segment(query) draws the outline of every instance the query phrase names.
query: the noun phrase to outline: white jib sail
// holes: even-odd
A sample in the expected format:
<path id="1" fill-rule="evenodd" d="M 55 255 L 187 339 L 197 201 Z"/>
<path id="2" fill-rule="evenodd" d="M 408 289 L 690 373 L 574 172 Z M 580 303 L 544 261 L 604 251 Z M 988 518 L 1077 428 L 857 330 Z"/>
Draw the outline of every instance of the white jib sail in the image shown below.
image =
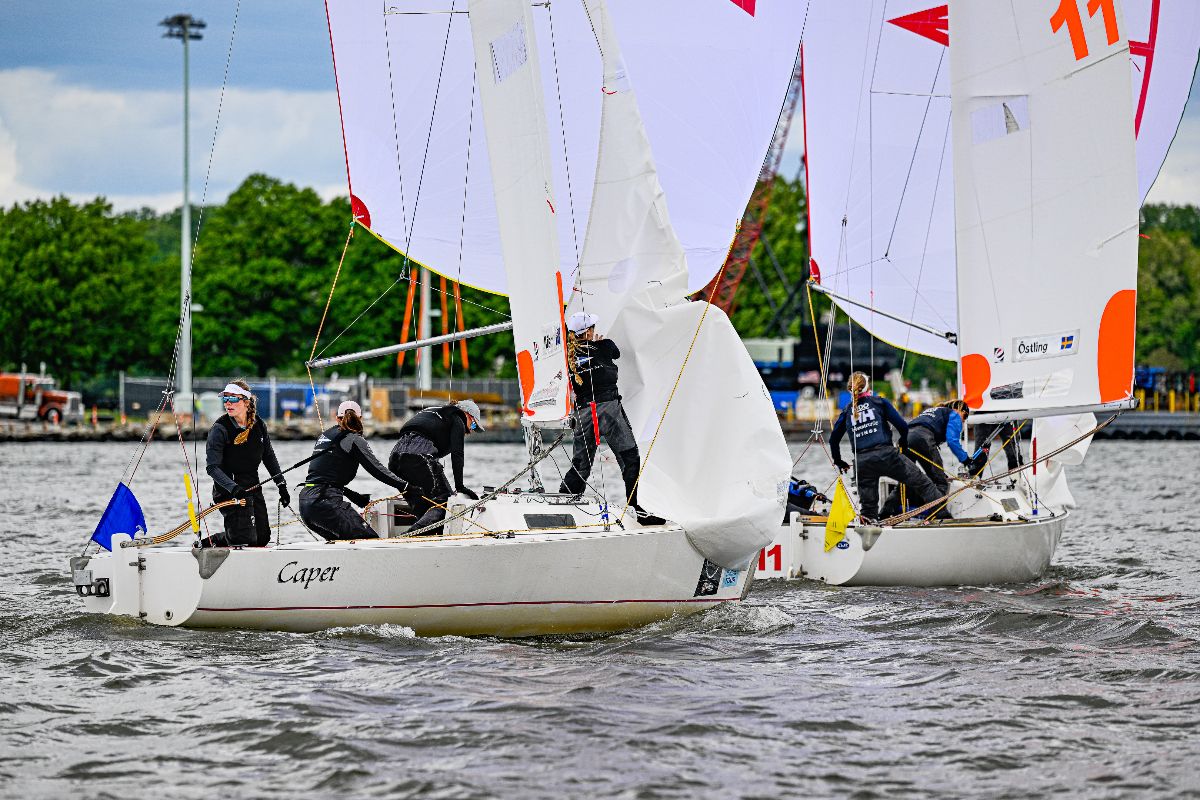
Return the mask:
<path id="1" fill-rule="evenodd" d="M 524 419 L 529 422 L 559 421 L 569 414 L 563 322 L 562 279 L 559 274 L 555 199 L 552 190 L 544 103 L 529 1 L 525 0 L 471 0 L 469 8 L 480 97 L 482 102 L 503 260 L 510 284 L 520 288 L 509 294 Z"/>
<path id="2" fill-rule="evenodd" d="M 807 180 L 812 254 L 828 287 L 860 303 L 940 330 L 957 331 L 956 309 L 952 162 L 947 52 L 959 40 L 949 28 L 947 6 L 927 0 L 874 0 L 868 2 L 812 0 L 804 46 L 804 107 L 807 120 Z M 1131 85 L 1135 116 L 1139 196 L 1144 199 L 1160 170 L 1183 113 L 1200 51 L 1200 4 L 1191 0 L 1125 0 L 1122 34 L 1129 42 Z M 844 310 L 876 336 L 901 348 L 951 360 L 958 358 L 954 343 L 847 303 Z"/>
<path id="3" fill-rule="evenodd" d="M 740 568 L 774 537 L 780 521 L 791 462 L 769 394 L 731 323 L 721 311 L 702 302 L 680 302 L 687 280 L 685 253 L 673 229 L 632 84 L 603 0 L 584 0 L 603 58 L 602 87 L 594 85 L 590 96 L 603 98 L 600 146 L 588 230 L 570 308 L 599 315 L 598 329 L 621 347 L 619 379 L 623 400 L 645 464 L 639 487 L 640 501 L 649 509 L 682 524 L 696 548 L 709 559 L 725 567 Z"/>
<path id="4" fill-rule="evenodd" d="M 1136 295 L 1138 199 L 1127 39 L 1116 0 L 1093 4 L 1068 0 L 1057 5 L 1028 0 L 1005 3 L 968 2 L 950 3 L 952 103 L 961 385 L 965 401 L 974 409 L 1002 411 L 1085 406 L 1125 399 L 1132 390 Z"/>
<path id="5" fill-rule="evenodd" d="M 510 284 L 504 273 L 488 161 L 474 88 L 470 33 L 466 15 L 438 12 L 467 9 L 466 0 L 327 0 L 327 9 L 342 117 L 352 203 L 362 225 L 416 261 L 468 285 L 504 294 Z M 688 258 L 690 291 L 704 286 L 721 267 L 752 190 L 788 87 L 808 0 L 760 2 L 751 10 L 730 0 L 613 0 L 612 16 L 632 71 L 639 75 L 648 136 L 663 153 L 658 165 L 662 184 L 674 199 L 674 221 Z M 542 56 L 539 68 L 548 103 L 561 265 L 575 265 L 587 220 L 600 121 L 595 96 L 600 63 L 582 2 L 533 3 L 533 26 Z M 460 230 L 467 231 L 460 253 Z"/>

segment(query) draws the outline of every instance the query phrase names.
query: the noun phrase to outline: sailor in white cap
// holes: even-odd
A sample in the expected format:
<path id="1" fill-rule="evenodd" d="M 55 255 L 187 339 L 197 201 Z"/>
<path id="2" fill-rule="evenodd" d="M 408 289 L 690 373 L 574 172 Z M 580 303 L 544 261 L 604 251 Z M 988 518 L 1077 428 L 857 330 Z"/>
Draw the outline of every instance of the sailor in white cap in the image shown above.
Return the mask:
<path id="1" fill-rule="evenodd" d="M 463 399 L 446 405 L 424 409 L 413 416 L 402 427 L 399 439 L 391 451 L 388 467 L 410 483 L 411 489 L 404 495 L 417 519 L 410 529 L 415 531 L 437 523 L 446 517 L 446 501 L 456 492 L 476 501 L 479 495 L 464 485 L 463 477 L 465 437 L 473 431 L 484 429 L 478 406 L 473 400 Z M 450 455 L 454 482 L 452 486 L 439 460 Z M 438 535 L 441 528 L 427 530 L 424 535 Z"/>
<path id="2" fill-rule="evenodd" d="M 206 470 L 213 480 L 213 501 L 219 503 L 233 499 L 244 500 L 244 504 L 227 506 L 220 509 L 224 519 L 224 534 L 215 534 L 202 542 L 202 546 L 267 546 L 271 535 L 268 513 L 259 475 L 259 466 L 264 464 L 276 483 L 282 505 L 289 506 L 291 499 L 265 424 L 256 412 L 256 401 L 246 382 L 240 379 L 231 382 L 221 391 L 221 399 L 226 413 L 215 421 L 209 432 L 206 443 Z"/>
<path id="3" fill-rule="evenodd" d="M 621 354 L 615 343 L 596 333 L 597 315 L 578 311 L 567 320 L 567 359 L 574 399 L 573 425 L 574 431 L 574 449 L 571 468 L 563 479 L 559 492 L 580 495 L 586 486 L 601 437 L 612 450 L 620 466 L 628 504 L 633 508 L 639 522 L 644 525 L 659 525 L 665 522 L 662 518 L 649 513 L 638 504 L 637 483 L 640 467 L 640 456 L 637 443 L 622 404 L 617 382 L 618 370 L 616 363 Z"/>
<path id="4" fill-rule="evenodd" d="M 381 464 L 363 436 L 362 409 L 353 399 L 342 402 L 337 411 L 337 424 L 322 433 L 314 448 L 314 457 L 299 497 L 301 518 L 308 527 L 328 540 L 374 538 L 378 536 L 344 498 L 348 498 L 361 507 L 366 507 L 371 497 L 349 489 L 348 485 L 355 477 L 360 466 L 377 479 L 401 491 L 408 489 L 408 484 Z"/>

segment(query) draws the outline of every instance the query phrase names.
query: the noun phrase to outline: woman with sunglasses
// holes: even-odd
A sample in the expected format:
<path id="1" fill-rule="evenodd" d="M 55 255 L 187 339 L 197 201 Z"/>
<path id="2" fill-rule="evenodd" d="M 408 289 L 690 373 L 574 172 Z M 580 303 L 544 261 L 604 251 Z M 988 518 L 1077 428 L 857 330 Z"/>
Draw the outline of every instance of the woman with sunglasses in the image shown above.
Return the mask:
<path id="1" fill-rule="evenodd" d="M 216 503 L 234 499 L 244 499 L 246 504 L 221 508 L 224 519 L 224 535 L 214 535 L 207 543 L 213 546 L 267 546 L 271 535 L 266 503 L 261 490 L 259 466 L 264 464 L 276 483 L 282 505 L 290 506 L 290 497 L 265 424 L 257 415 L 255 399 L 246 381 L 238 379 L 228 384 L 220 395 L 226 414 L 216 420 L 208 435 L 206 449 L 207 471 L 214 481 L 213 498 Z"/>

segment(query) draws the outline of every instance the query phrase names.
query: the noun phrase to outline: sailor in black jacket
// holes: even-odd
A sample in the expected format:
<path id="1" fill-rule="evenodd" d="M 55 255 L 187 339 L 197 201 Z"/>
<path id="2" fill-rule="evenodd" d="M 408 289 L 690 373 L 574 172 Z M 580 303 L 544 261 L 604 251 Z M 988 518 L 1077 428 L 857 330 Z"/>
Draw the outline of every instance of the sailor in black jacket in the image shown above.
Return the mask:
<path id="1" fill-rule="evenodd" d="M 417 520 L 409 530 L 418 530 L 445 519 L 447 501 L 453 493 L 463 494 L 473 500 L 478 500 L 478 495 L 464 484 L 463 477 L 465 437 L 472 431 L 483 429 L 478 406 L 472 400 L 466 399 L 446 405 L 424 409 L 413 416 L 402 427 L 399 439 L 392 449 L 389 460 L 391 470 L 408 482 L 410 487 L 405 496 Z M 450 455 L 454 481 L 451 485 L 439 460 Z M 438 535 L 442 529 L 436 528 L 425 531 L 426 535 Z"/>
<path id="2" fill-rule="evenodd" d="M 369 497 L 346 488 L 355 477 L 360 466 L 377 479 L 402 491 L 408 488 L 408 484 L 383 466 L 377 459 L 362 434 L 361 407 L 355 401 L 344 401 L 338 409 L 338 425 L 323 431 L 314 448 L 314 454 L 322 454 L 312 460 L 304 487 L 299 496 L 301 518 L 308 527 L 328 540 L 376 538 L 377 534 L 343 498 L 349 498 L 361 507 L 370 501 Z"/>
<path id="3" fill-rule="evenodd" d="M 639 449 L 629 421 L 622 405 L 618 385 L 618 368 L 615 362 L 622 355 L 616 343 L 595 333 L 598 315 L 579 312 L 572 315 L 567 324 L 567 358 L 574 401 L 573 424 L 574 430 L 572 466 L 562 481 L 559 492 L 580 495 L 586 486 L 600 438 L 604 439 L 613 452 L 620 466 L 627 501 L 641 525 L 662 525 L 666 520 L 648 512 L 638 504 L 637 483 L 641 467 Z"/>
<path id="4" fill-rule="evenodd" d="M 902 447 L 906 445 L 909 427 L 889 401 L 871 394 L 866 373 L 856 372 L 851 375 L 847 386 L 852 396 L 852 401 L 837 418 L 831 433 L 830 446 L 835 465 L 842 472 L 849 470 L 851 465 L 841 459 L 840 440 L 848 432 L 856 466 L 856 478 L 863 517 L 873 520 L 879 518 L 878 481 L 881 476 L 891 477 L 909 488 L 910 499 L 922 505 L 933 501 L 940 497 L 929 477 L 911 461 L 903 456 L 892 443 L 891 427 L 897 429 Z"/>
<path id="5" fill-rule="evenodd" d="M 220 509 L 224 519 L 224 535 L 216 534 L 203 543 L 210 546 L 267 546 L 271 535 L 267 508 L 260 485 L 259 464 L 265 465 L 275 480 L 283 506 L 290 506 L 290 496 L 264 422 L 257 416 L 255 399 L 245 381 L 237 380 L 227 385 L 221 395 L 226 414 L 217 419 L 210 430 L 206 444 L 207 472 L 214 480 L 213 501 L 219 503 L 233 499 L 246 500 L 244 505 L 224 507 Z"/>

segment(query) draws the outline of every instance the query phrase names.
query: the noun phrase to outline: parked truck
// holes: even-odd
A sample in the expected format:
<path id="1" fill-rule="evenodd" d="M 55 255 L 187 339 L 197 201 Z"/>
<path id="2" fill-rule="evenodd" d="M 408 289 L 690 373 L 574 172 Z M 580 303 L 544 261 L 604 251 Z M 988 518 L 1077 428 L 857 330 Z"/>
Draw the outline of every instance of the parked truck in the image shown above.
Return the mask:
<path id="1" fill-rule="evenodd" d="M 0 418 L 4 417 L 31 420 L 42 420 L 56 425 L 66 421 L 81 421 L 83 417 L 82 396 L 77 392 L 67 391 L 56 388 L 54 379 L 50 375 L 23 373 L 0 373 Z"/>

